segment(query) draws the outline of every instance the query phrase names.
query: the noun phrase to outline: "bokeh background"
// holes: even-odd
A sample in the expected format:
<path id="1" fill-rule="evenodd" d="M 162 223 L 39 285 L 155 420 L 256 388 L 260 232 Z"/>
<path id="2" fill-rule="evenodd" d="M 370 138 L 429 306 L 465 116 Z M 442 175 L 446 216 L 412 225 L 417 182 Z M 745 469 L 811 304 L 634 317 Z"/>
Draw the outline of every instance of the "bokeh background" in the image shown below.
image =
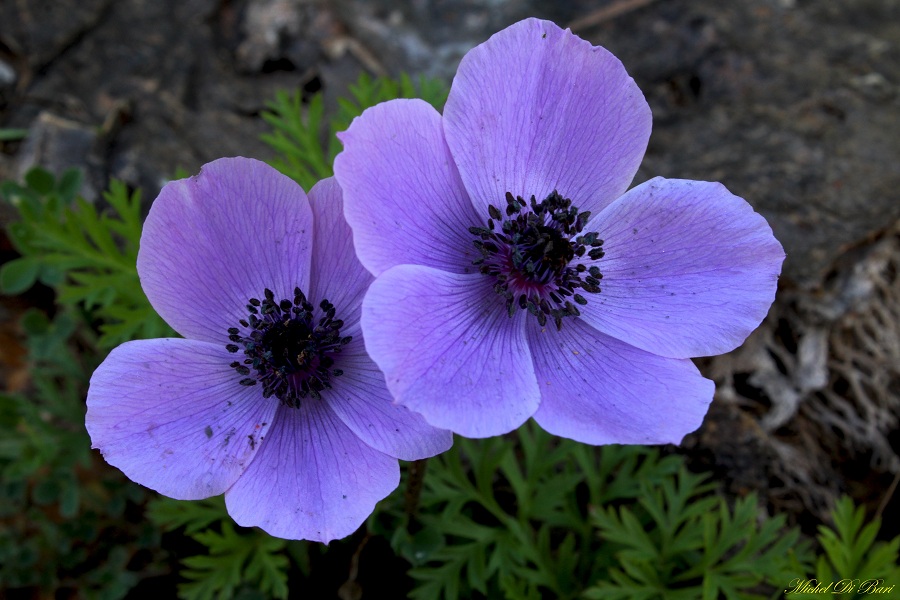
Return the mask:
<path id="1" fill-rule="evenodd" d="M 82 196 L 98 203 L 110 177 L 143 191 L 147 203 L 179 168 L 191 173 L 215 157 L 239 155 L 270 159 L 274 152 L 258 138 L 270 129 L 260 116 L 277 91 L 303 89 L 305 99 L 321 91 L 328 111 L 360 75 L 423 74 L 450 82 L 461 55 L 500 29 L 528 15 L 550 19 L 618 55 L 645 94 L 654 114 L 654 130 L 636 183 L 654 176 L 720 181 L 766 216 L 788 254 L 775 304 L 763 325 L 742 347 L 728 355 L 699 361 L 705 374 L 717 381 L 717 397 L 702 428 L 687 439 L 682 449 L 696 469 L 711 470 L 729 493 L 740 496 L 755 490 L 770 512 L 788 514 L 790 522 L 812 531 L 840 495 L 849 494 L 871 514 L 884 517 L 884 538 L 900 534 L 898 479 L 900 475 L 900 5 L 897 0 L 579 0 L 552 2 L 517 0 L 0 0 L 0 128 L 27 129 L 27 137 L 0 142 L 0 180 L 20 178 L 36 164 L 58 173 L 71 166 L 86 172 Z M 7 391 L 21 391 L 34 384 L 25 359 L 19 318 L 28 307 L 53 307 L 49 291 L 38 287 L 19 297 L 0 297 L 0 380 Z M 16 257 L 4 237 L 0 260 Z M 0 224 L 6 225 L 13 212 L 0 207 Z"/>

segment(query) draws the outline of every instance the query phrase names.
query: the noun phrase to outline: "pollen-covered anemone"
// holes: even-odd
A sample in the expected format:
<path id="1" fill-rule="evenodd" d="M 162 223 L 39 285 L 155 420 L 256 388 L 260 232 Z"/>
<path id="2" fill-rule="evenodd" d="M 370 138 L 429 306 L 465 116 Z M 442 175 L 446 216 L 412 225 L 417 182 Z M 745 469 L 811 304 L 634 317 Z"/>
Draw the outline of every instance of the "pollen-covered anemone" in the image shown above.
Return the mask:
<path id="1" fill-rule="evenodd" d="M 381 373 L 365 352 L 360 326 L 361 300 L 372 278 L 354 256 L 350 230 L 343 219 L 341 191 L 333 179 L 321 181 L 306 195 L 297 184 L 260 161 L 234 157 L 206 164 L 198 176 L 168 183 L 153 204 L 144 226 L 137 266 L 143 288 L 156 311 L 184 338 L 131 341 L 116 348 L 93 374 L 88 394 L 86 424 L 95 448 L 131 479 L 175 499 L 200 499 L 224 493 L 228 511 L 239 525 L 258 526 L 277 537 L 326 541 L 350 535 L 399 483 L 398 459 L 411 460 L 436 455 L 452 445 L 451 433 L 435 429 L 404 407 L 393 404 Z"/>
<path id="2" fill-rule="evenodd" d="M 334 164 L 359 260 L 376 278 L 363 301 L 362 324 L 368 352 L 385 373 L 387 385 L 398 402 L 423 415 L 430 424 L 474 438 L 506 433 L 532 417 L 549 432 L 588 443 L 676 443 L 700 425 L 713 396 L 714 384 L 701 376 L 689 358 L 727 352 L 739 345 L 763 319 L 773 301 L 784 253 L 766 221 L 745 202 L 717 183 L 656 178 L 628 190 L 644 154 L 651 130 L 651 110 L 617 58 L 549 22 L 530 18 L 501 31 L 463 57 L 442 115 L 420 100 L 393 100 L 367 110 L 340 136 L 345 148 Z"/>

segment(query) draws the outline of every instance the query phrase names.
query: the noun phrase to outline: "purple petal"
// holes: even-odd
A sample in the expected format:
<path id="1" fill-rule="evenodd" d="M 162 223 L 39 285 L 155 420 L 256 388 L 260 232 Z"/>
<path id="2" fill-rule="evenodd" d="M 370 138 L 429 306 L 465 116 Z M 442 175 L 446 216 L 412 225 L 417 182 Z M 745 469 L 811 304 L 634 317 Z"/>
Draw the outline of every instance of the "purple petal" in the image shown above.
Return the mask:
<path id="1" fill-rule="evenodd" d="M 603 275 L 600 294 L 585 294 L 589 304 L 581 308 L 582 318 L 592 326 L 627 343 L 659 355 L 680 358 L 720 354 L 735 349 L 764 318 L 774 298 L 784 253 L 765 220 L 746 202 L 716 183 L 655 178 L 629 191 L 586 225 L 585 231 L 597 231 L 604 242 L 605 256 L 595 263 Z"/>
<path id="2" fill-rule="evenodd" d="M 94 448 L 100 449 L 106 461 L 120 469 L 131 479 L 168 496 L 179 499 L 199 499 L 221 494 L 238 479 L 255 454 L 254 444 L 249 443 L 248 436 L 262 436 L 272 421 L 278 401 L 263 399 L 260 388 L 239 386 L 240 376 L 228 365 L 235 357 L 223 348 L 209 343 L 180 339 L 154 339 L 128 342 L 113 350 L 93 374 L 88 392 L 86 424 Z"/>
<path id="3" fill-rule="evenodd" d="M 198 176 L 168 183 L 153 204 L 145 223 L 137 263 L 142 286 L 152 305 L 168 324 L 185 337 L 226 344 L 228 328 L 237 326 L 239 320 L 248 316 L 244 306 L 251 297 L 262 298 L 265 288 L 273 290 L 277 299 L 292 298 L 294 286 L 307 289 L 312 237 L 312 214 L 305 194 L 299 185 L 262 162 L 244 158 L 225 158 L 205 165 Z"/>
<path id="4" fill-rule="evenodd" d="M 463 272 L 477 256 L 468 227 L 484 224 L 485 219 L 478 216 L 469 201 L 444 140 L 440 114 L 424 101 L 400 99 L 383 103 L 368 109 L 352 123 L 347 131 L 339 135 L 346 149 L 335 158 L 335 174 L 344 192 L 345 216 L 353 231 L 355 248 L 362 263 L 375 275 L 397 264 L 422 264 L 453 272 Z"/>
<path id="5" fill-rule="evenodd" d="M 335 306 L 337 318 L 343 320 L 345 325 L 342 329 L 342 335 L 356 335 L 363 296 L 374 278 L 362 265 L 357 258 L 354 250 L 351 230 L 344 218 L 341 189 L 333 177 L 318 182 L 310 191 L 309 197 L 314 219 L 313 254 L 310 287 L 307 295 L 317 304 L 325 298 Z"/>
<path id="6" fill-rule="evenodd" d="M 385 384 L 383 374 L 365 352 L 359 323 L 362 299 L 373 277 L 358 260 L 354 251 L 351 230 L 344 219 L 341 189 L 332 177 L 318 183 L 310 192 L 315 228 L 310 297 L 317 301 L 326 298 L 335 305 L 338 318 L 345 322 L 341 334 L 355 337 L 335 358 L 335 366 L 344 373 L 331 379 L 332 389 L 323 393 L 323 398 L 346 426 L 371 447 L 390 456 L 406 460 L 415 460 L 436 455 L 452 446 L 452 433 L 429 426 L 421 416 L 394 402 Z"/>
<path id="7" fill-rule="evenodd" d="M 368 353 L 384 372 L 388 388 L 398 402 L 423 415 L 431 425 L 470 437 L 487 437 L 511 431 L 528 419 L 538 407 L 539 397 L 524 331 L 524 312 L 519 310 L 513 318 L 507 316 L 502 298 L 492 291 L 492 280 L 479 274 L 469 275 L 454 274 L 418 265 L 401 265 L 386 271 L 372 284 L 363 302 L 362 326 Z"/>
<path id="8" fill-rule="evenodd" d="M 390 456 L 404 460 L 415 460 L 437 455 L 449 449 L 453 443 L 452 434 L 448 431 L 431 427 L 422 416 L 401 405 L 395 403 L 385 384 L 384 376 L 365 351 L 361 341 L 353 340 L 336 359 L 336 364 L 344 374 L 331 380 L 332 388 L 323 393 L 323 398 L 346 425 L 368 445 Z"/>
<path id="9" fill-rule="evenodd" d="M 351 535 L 371 513 L 376 504 L 399 485 L 399 468 L 397 460 L 366 446 L 323 402 L 309 399 L 299 409 L 280 406 L 269 434 L 262 440 L 260 452 L 245 473 L 225 495 L 227 510 L 236 522 L 243 526 L 257 526 L 274 536 L 291 539 L 303 539 L 326 542 Z"/>
<path id="10" fill-rule="evenodd" d="M 637 170 L 647 146 L 651 128 L 651 113 L 642 93 L 616 57 L 547 21 L 526 19 L 498 33 L 468 53 L 461 62 L 444 111 L 445 135 L 461 176 L 479 214 L 487 215 L 487 204 L 505 206 L 506 191 L 527 199 L 534 194 L 540 201 L 556 190 L 581 210 L 598 212 L 626 190 Z"/>
<path id="11" fill-rule="evenodd" d="M 526 328 L 541 392 L 541 402 L 534 419 L 549 433 L 591 444 L 644 444 L 679 443 L 684 436 L 699 427 L 713 397 L 715 383 L 703 378 L 690 360 L 665 358 L 645 352 L 599 332 L 579 319 L 567 319 L 559 332 L 553 327 L 540 328 L 534 321 Z"/>

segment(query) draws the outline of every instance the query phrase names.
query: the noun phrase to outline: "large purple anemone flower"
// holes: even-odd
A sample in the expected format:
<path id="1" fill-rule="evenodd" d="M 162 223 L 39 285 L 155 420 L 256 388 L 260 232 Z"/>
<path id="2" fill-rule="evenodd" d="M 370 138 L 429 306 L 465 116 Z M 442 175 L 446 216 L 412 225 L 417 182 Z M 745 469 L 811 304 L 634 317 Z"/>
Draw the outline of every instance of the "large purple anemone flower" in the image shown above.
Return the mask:
<path id="1" fill-rule="evenodd" d="M 615 56 L 546 21 L 528 19 L 503 30 L 462 58 L 443 115 L 418 100 L 393 100 L 367 110 L 340 136 L 345 148 L 334 164 L 359 259 L 376 278 L 363 301 L 362 325 L 367 350 L 385 374 L 388 387 L 398 402 L 423 415 L 430 424 L 476 438 L 508 432 L 532 417 L 549 432 L 588 443 L 676 443 L 700 425 L 713 395 L 714 384 L 701 376 L 689 358 L 726 352 L 738 346 L 765 316 L 773 300 L 784 252 L 763 218 L 718 183 L 655 178 L 626 191 L 642 159 L 651 129 L 651 112 L 639 89 Z"/>
<path id="2" fill-rule="evenodd" d="M 206 164 L 198 176 L 166 184 L 152 207 L 144 226 L 137 266 L 143 288 L 156 311 L 184 338 L 131 341 L 116 348 L 93 374 L 88 394 L 86 424 L 95 448 L 133 480 L 176 499 L 200 499 L 224 493 L 228 511 L 239 525 L 257 526 L 278 537 L 327 541 L 349 535 L 399 483 L 398 459 L 410 460 L 433 456 L 452 445 L 451 433 L 432 428 L 421 417 L 393 403 L 380 371 L 365 352 L 360 327 L 361 300 L 372 278 L 354 256 L 350 231 L 343 218 L 341 190 L 331 178 L 316 185 L 307 196 L 298 185 L 262 162 L 235 157 Z"/>

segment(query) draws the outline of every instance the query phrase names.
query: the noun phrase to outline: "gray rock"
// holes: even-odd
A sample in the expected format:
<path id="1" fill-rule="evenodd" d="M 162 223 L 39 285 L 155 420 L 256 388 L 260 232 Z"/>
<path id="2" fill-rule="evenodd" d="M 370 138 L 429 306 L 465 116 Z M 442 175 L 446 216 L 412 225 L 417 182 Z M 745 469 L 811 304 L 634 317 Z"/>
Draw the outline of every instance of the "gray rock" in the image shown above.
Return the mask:
<path id="1" fill-rule="evenodd" d="M 49 63 L 69 47 L 76 43 L 102 19 L 113 0 L 30 0 L 26 2 L 10 1 L 0 2 L 0 23 L 3 23 L 3 42 L 15 53 L 25 56 L 29 65 L 35 69 L 41 68 Z"/>
<path id="2" fill-rule="evenodd" d="M 0 91 L 4 88 L 10 88 L 17 82 L 17 76 L 16 72 L 11 65 L 1 59 L 0 60 Z"/>
<path id="3" fill-rule="evenodd" d="M 21 180 L 27 171 L 36 166 L 42 167 L 57 175 L 70 168 L 82 169 L 85 175 L 80 193 L 87 201 L 95 201 L 98 196 L 98 190 L 92 180 L 97 171 L 96 161 L 92 159 L 97 140 L 96 129 L 48 112 L 42 112 L 32 124 L 22 146 L 17 155 L 15 171 L 17 178 Z"/>

